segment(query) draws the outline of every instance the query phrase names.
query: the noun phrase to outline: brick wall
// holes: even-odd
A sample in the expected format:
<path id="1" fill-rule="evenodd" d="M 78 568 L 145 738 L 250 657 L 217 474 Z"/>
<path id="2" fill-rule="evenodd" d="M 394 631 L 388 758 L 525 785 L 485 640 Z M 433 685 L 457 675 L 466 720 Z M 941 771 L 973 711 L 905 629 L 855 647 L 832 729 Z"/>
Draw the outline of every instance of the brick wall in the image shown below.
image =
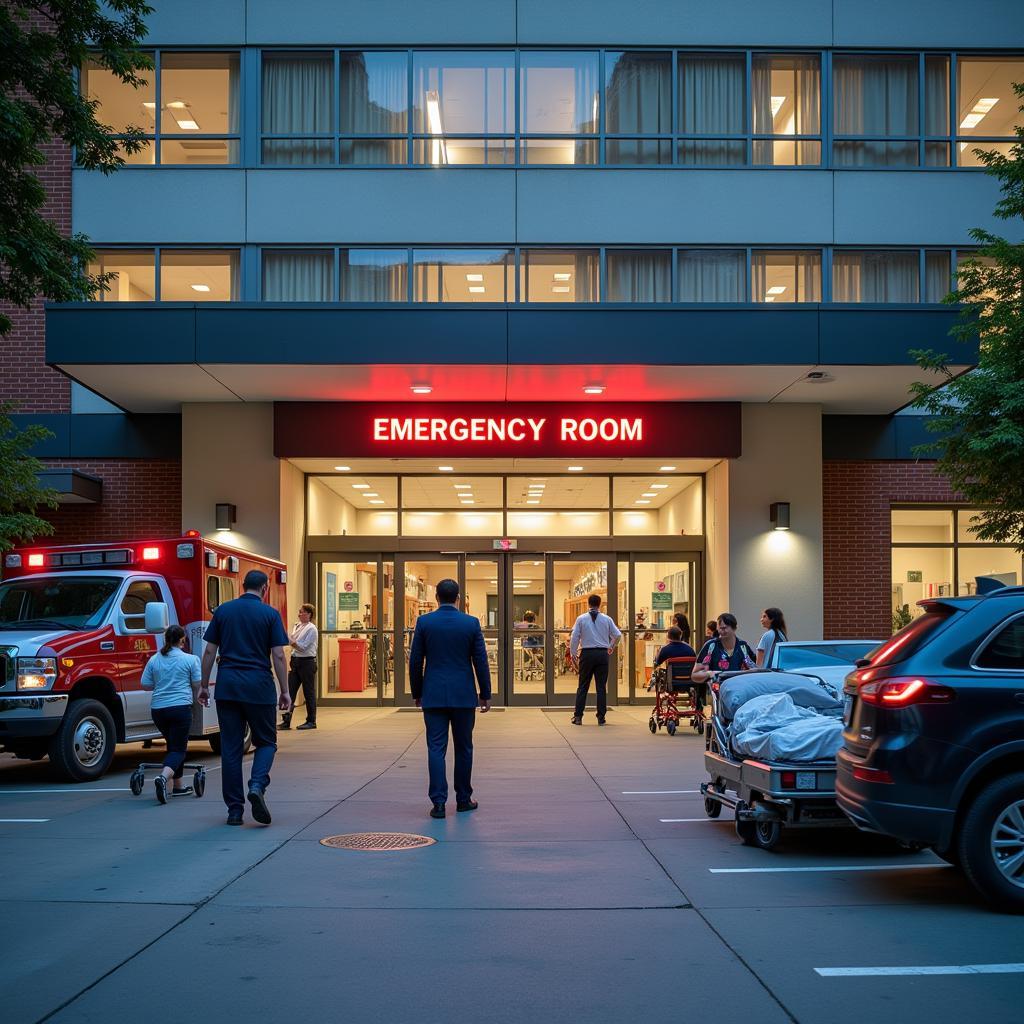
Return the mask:
<path id="1" fill-rule="evenodd" d="M 891 505 L 901 503 L 947 503 L 958 500 L 945 479 L 937 474 L 933 463 L 824 461 L 823 474 L 824 637 L 829 638 L 881 638 L 891 635 Z"/>
<path id="2" fill-rule="evenodd" d="M 44 543 L 77 543 L 110 541 L 140 536 L 177 536 L 181 530 L 181 461 L 170 460 L 46 460 L 47 468 L 72 468 L 103 479 L 103 495 L 101 504 L 68 504 L 54 510 L 45 509 L 39 514 L 55 525 L 56 533 L 53 538 L 39 538 Z"/>

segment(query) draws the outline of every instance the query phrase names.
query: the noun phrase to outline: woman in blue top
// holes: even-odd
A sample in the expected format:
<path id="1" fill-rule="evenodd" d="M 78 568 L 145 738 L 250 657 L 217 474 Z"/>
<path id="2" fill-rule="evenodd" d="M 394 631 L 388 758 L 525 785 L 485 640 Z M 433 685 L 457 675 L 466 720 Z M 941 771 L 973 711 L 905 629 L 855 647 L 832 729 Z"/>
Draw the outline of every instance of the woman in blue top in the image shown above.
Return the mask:
<path id="1" fill-rule="evenodd" d="M 153 721 L 166 741 L 167 749 L 161 773 L 154 781 L 157 800 L 162 804 L 167 804 L 167 781 L 173 779 L 172 796 L 192 794 L 192 787 L 182 784 L 183 768 L 191 726 L 193 705 L 201 678 L 201 666 L 198 658 L 184 652 L 185 632 L 180 625 L 170 625 L 165 632 L 163 648 L 146 663 L 141 682 L 142 689 L 153 690 L 151 709 Z"/>

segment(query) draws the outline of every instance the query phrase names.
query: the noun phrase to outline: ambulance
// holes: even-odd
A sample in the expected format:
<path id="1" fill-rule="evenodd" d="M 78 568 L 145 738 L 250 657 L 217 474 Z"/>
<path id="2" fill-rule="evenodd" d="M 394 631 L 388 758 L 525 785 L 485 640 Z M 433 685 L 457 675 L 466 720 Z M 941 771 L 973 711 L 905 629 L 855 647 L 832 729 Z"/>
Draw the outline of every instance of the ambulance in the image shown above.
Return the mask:
<path id="1" fill-rule="evenodd" d="M 144 741 L 160 737 L 150 715 L 151 693 L 140 688 L 143 667 L 162 644 L 162 635 L 168 624 L 179 623 L 186 631 L 189 652 L 202 657 L 204 632 L 217 606 L 240 595 L 245 573 L 256 568 L 267 574 L 270 584 L 267 599 L 286 623 L 286 565 L 207 540 L 194 530 L 178 538 L 16 549 L 3 555 L 0 583 L 0 748 L 20 758 L 36 760 L 48 756 L 55 775 L 67 781 L 84 782 L 100 778 L 110 766 L 117 744 Z M 194 706 L 192 737 L 206 739 L 217 753 L 221 742 L 214 700 L 209 709 Z"/>

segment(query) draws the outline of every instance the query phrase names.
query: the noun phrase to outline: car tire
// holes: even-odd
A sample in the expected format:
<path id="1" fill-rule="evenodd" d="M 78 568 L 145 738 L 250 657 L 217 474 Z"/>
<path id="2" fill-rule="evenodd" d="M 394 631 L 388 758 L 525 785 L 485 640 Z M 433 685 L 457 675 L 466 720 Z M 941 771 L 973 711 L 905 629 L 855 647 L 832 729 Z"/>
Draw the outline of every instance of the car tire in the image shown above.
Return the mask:
<path id="1" fill-rule="evenodd" d="M 1024 913 L 1024 772 L 1017 772 L 992 781 L 977 793 L 964 818 L 957 845 L 960 863 L 969 881 L 996 909 L 1011 913 Z M 1001 866 L 1000 860 L 1012 861 L 1012 865 Z M 997 842 L 1011 844 L 996 847 Z"/>
<path id="2" fill-rule="evenodd" d="M 98 779 L 107 771 L 114 755 L 117 737 L 114 719 L 107 707 L 97 700 L 83 699 L 70 703 L 59 728 L 50 741 L 48 750 L 52 771 L 61 781 L 86 782 Z"/>
<path id="3" fill-rule="evenodd" d="M 210 746 L 212 751 L 215 755 L 220 755 L 222 747 L 221 740 L 221 734 L 218 732 L 207 737 Z M 253 747 L 251 730 L 246 724 L 243 742 L 243 755 L 250 753 Z"/>

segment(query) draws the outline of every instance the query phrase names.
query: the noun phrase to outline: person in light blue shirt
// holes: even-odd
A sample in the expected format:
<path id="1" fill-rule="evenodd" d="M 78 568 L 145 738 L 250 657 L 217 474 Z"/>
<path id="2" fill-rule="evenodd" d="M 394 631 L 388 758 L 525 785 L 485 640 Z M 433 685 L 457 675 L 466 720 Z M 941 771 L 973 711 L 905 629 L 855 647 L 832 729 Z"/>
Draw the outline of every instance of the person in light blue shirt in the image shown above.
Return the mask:
<path id="1" fill-rule="evenodd" d="M 573 627 L 570 639 L 570 653 L 574 663 L 579 665 L 579 681 L 572 724 L 581 725 L 591 681 L 595 680 L 598 725 L 605 726 L 607 707 L 607 682 L 609 671 L 610 656 L 622 635 L 614 621 L 607 615 L 600 612 L 601 597 L 593 593 L 588 599 L 588 611 L 578 617 Z"/>
<path id="2" fill-rule="evenodd" d="M 167 804 L 167 781 L 173 780 L 172 796 L 190 795 L 193 790 L 182 783 L 183 769 L 191 726 L 193 705 L 201 678 L 201 666 L 198 658 L 184 651 L 185 630 L 177 624 L 168 627 L 164 635 L 164 646 L 146 664 L 141 680 L 141 688 L 153 691 L 151 710 L 153 721 L 166 741 L 167 749 L 161 773 L 154 781 L 157 799 L 162 804 Z"/>

